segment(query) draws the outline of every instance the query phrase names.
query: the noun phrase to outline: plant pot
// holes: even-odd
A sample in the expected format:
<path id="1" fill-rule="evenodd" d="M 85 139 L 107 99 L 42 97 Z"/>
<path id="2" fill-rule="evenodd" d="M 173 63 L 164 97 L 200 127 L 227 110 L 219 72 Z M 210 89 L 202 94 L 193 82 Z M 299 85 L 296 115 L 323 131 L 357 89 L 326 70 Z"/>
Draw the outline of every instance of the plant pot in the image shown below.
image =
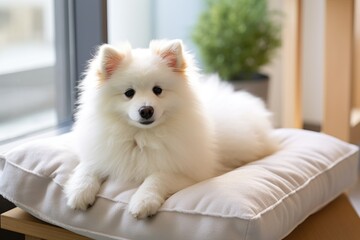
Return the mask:
<path id="1" fill-rule="evenodd" d="M 248 75 L 247 79 L 245 79 L 241 76 L 240 75 L 239 80 L 234 80 L 230 81 L 234 87 L 235 90 L 243 90 L 248 92 L 256 96 L 261 98 L 265 103 L 267 106 L 268 95 L 269 89 L 268 91 L 269 85 L 269 77 L 266 75 L 259 73 L 254 74 Z"/>

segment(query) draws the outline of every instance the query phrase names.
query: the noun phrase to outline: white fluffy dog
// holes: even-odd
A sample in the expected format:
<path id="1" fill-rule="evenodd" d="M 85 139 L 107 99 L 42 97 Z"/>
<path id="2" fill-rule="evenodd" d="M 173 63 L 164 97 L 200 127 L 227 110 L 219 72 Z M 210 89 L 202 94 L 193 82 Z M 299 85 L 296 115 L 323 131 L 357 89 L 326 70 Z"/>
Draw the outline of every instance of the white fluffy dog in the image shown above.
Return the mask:
<path id="1" fill-rule="evenodd" d="M 190 55 L 184 51 L 180 40 L 155 40 L 150 43 L 149 49 L 131 49 L 130 44 L 123 44 L 116 48 L 109 45 L 102 45 L 97 55 L 91 63 L 86 76 L 81 85 L 82 90 L 76 124 L 74 125 L 75 147 L 81 161 L 64 188 L 68 198 L 67 204 L 72 208 L 84 210 L 94 202 L 102 182 L 109 177 L 124 181 L 135 181 L 141 184 L 131 199 L 128 207 L 131 214 L 137 218 L 143 218 L 155 214 L 167 197 L 180 190 L 197 182 L 216 176 L 245 163 L 259 159 L 274 152 L 278 145 L 271 135 L 270 115 L 262 101 L 245 92 L 234 92 L 230 85 L 219 81 L 216 76 L 205 79 L 200 79 Z"/>

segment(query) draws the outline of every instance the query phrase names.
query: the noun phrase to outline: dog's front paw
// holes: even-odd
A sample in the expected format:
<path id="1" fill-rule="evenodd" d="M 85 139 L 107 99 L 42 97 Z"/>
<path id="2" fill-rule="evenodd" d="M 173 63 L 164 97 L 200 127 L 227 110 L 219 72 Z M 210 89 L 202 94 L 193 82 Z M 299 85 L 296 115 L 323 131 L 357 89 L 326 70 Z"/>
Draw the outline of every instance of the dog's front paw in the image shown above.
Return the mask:
<path id="1" fill-rule="evenodd" d="M 148 194 L 140 193 L 136 192 L 133 196 L 130 201 L 129 206 L 129 211 L 134 217 L 138 219 L 142 219 L 155 214 L 161 206 L 163 204 L 164 200 L 163 198 L 155 194 Z"/>
<path id="2" fill-rule="evenodd" d="M 94 203 L 95 199 L 96 199 L 96 195 L 98 191 L 98 187 L 88 187 L 81 189 L 77 188 L 71 189 L 71 187 L 66 187 L 65 190 L 66 195 L 68 200 L 67 203 L 68 206 L 73 209 L 85 210 Z"/>
<path id="3" fill-rule="evenodd" d="M 67 196 L 68 198 L 67 204 L 70 208 L 75 209 L 83 210 L 84 211 L 90 206 L 94 203 L 95 199 L 95 195 L 89 194 L 82 192 L 78 192 L 76 193 L 70 194 Z"/>

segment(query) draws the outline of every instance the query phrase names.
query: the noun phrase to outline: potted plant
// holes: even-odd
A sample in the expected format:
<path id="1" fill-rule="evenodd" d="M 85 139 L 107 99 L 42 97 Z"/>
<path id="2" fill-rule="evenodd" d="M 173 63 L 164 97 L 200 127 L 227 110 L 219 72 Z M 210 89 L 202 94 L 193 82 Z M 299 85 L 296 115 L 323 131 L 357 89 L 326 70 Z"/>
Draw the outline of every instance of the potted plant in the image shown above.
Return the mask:
<path id="1" fill-rule="evenodd" d="M 267 76 L 259 72 L 261 66 L 269 63 L 276 50 L 281 45 L 280 23 L 274 18 L 277 14 L 273 11 L 269 11 L 267 5 L 267 0 L 207 0 L 207 6 L 204 12 L 200 16 L 192 34 L 193 40 L 198 47 L 206 71 L 211 72 L 217 72 L 222 79 L 227 80 L 234 81 L 237 89 L 241 88 L 251 92 L 251 84 L 260 85 L 267 85 L 268 80 Z M 255 91 L 264 91 L 255 89 L 254 95 L 261 95 Z M 267 93 L 263 97 L 266 101 Z"/>

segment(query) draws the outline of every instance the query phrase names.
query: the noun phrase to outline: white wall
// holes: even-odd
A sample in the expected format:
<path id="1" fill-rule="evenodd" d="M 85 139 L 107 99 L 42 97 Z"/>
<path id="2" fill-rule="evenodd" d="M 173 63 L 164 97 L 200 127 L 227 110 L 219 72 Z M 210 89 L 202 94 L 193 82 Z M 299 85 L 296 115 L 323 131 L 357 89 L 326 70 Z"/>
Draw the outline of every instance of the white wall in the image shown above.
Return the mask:
<path id="1" fill-rule="evenodd" d="M 303 45 L 302 68 L 302 87 L 303 97 L 302 101 L 303 105 L 303 114 L 304 122 L 314 124 L 319 124 L 322 122 L 323 114 L 323 83 L 324 75 L 323 71 L 324 63 L 324 36 L 325 4 L 325 0 L 319 0 L 315 1 L 311 0 L 303 0 L 303 26 L 302 30 L 303 32 L 302 41 Z"/>
<path id="2" fill-rule="evenodd" d="M 196 47 L 191 39 L 191 32 L 204 6 L 204 0 L 170 0 L 155 0 L 156 4 L 155 8 L 154 17 L 155 34 L 156 38 L 182 39 L 185 44 L 190 51 L 197 55 L 196 58 L 199 59 L 196 51 Z"/>
<path id="3" fill-rule="evenodd" d="M 129 41 L 133 47 L 147 47 L 152 36 L 152 31 L 151 6 L 154 1 L 146 0 L 108 0 L 108 39 L 110 44 L 116 44 L 123 41 Z"/>
<path id="4" fill-rule="evenodd" d="M 273 112 L 273 122 L 276 127 L 281 127 L 281 113 L 282 115 L 281 107 L 282 95 L 281 97 L 282 75 L 282 59 L 281 50 L 279 49 L 270 64 L 264 66 L 262 70 L 269 75 L 270 79 L 269 90 L 268 102 L 268 106 L 271 112 Z M 281 11 L 282 5 L 283 0 L 268 0 L 269 6 L 271 10 Z"/>

